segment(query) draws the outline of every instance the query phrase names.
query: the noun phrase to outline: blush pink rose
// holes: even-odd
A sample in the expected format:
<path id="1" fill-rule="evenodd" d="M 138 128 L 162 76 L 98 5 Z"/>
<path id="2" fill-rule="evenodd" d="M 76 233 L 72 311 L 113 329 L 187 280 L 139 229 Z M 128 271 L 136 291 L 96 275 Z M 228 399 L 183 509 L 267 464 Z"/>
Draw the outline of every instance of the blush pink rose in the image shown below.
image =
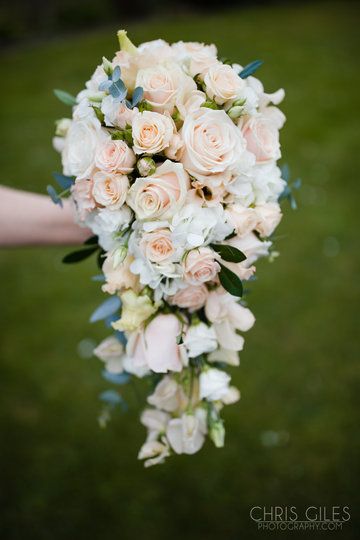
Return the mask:
<path id="1" fill-rule="evenodd" d="M 273 160 L 278 160 L 281 156 L 279 138 L 279 131 L 271 119 L 264 116 L 253 116 L 242 125 L 241 129 L 244 139 L 246 140 L 247 150 L 254 155 L 258 163 L 262 163 Z"/>
<path id="2" fill-rule="evenodd" d="M 128 343 L 127 351 L 135 368 L 146 367 L 157 373 L 165 373 L 168 371 L 181 371 L 183 367 L 181 348 L 175 341 L 181 330 L 180 323 L 176 316 L 171 314 L 161 314 L 156 317 L 147 325 L 146 329 L 132 336 Z"/>
<path id="3" fill-rule="evenodd" d="M 193 285 L 197 285 L 205 282 L 212 281 L 216 278 L 217 274 L 220 270 L 220 266 L 216 259 L 217 255 L 210 248 L 204 247 L 200 247 L 200 248 L 192 250 L 188 253 L 183 264 L 184 268 L 184 277 L 187 282 Z"/>
<path id="4" fill-rule="evenodd" d="M 183 289 L 179 289 L 179 291 L 173 296 L 168 298 L 168 300 L 171 305 L 175 305 L 183 309 L 188 309 L 190 313 L 200 309 L 205 305 L 209 293 L 207 287 L 203 284 L 198 285 L 190 285 Z"/>

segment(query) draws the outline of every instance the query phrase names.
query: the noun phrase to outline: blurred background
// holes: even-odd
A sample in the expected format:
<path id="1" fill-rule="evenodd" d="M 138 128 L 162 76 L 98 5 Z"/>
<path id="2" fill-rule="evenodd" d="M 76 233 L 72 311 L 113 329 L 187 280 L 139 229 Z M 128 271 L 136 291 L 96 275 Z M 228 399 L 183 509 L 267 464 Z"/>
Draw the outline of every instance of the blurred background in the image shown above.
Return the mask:
<path id="1" fill-rule="evenodd" d="M 216 450 L 209 442 L 198 455 L 173 457 L 166 464 L 146 471 L 136 457 L 146 431 L 138 422 L 140 408 L 131 388 L 123 390 L 129 412 L 117 411 L 107 429 L 100 429 L 97 419 L 102 407 L 97 395 L 110 386 L 100 377 L 101 365 L 88 351 L 108 333 L 101 324 L 88 325 L 89 316 L 103 298 L 99 285 L 89 278 L 98 272 L 92 259 L 71 268 L 60 263 L 68 248 L 1 250 L 0 259 L 2 291 L 0 335 L 0 540 L 127 539 L 248 539 L 265 537 L 355 538 L 359 527 L 359 333 L 358 173 L 359 169 L 359 5 L 355 2 L 242 2 L 216 1 L 175 2 L 135 0 L 126 4 L 118 1 L 14 0 L 0 7 L 1 71 L 0 183 L 44 193 L 52 172 L 61 167 L 51 144 L 55 120 L 70 112 L 51 94 L 54 87 L 77 93 L 104 55 L 111 57 L 117 47 L 116 30 L 124 26 L 135 43 L 161 37 L 167 40 L 194 40 L 217 43 L 220 55 L 245 64 L 259 58 L 265 61 L 258 74 L 269 92 L 284 86 L 287 96 L 281 107 L 289 120 L 282 132 L 283 162 L 289 163 L 292 175 L 303 179 L 296 212 L 284 205 L 284 218 L 278 230 L 277 248 L 281 255 L 275 262 L 258 265 L 258 281 L 252 284 L 248 302 L 258 321 L 247 337 L 240 367 L 231 373 L 242 394 L 241 403 L 225 408 L 227 436 L 225 449 Z M 296 505 L 299 511 L 309 506 L 350 506 L 351 520 L 340 532 L 261 532 L 249 516 L 251 506 Z M 145 388 L 137 388 L 142 400 Z"/>

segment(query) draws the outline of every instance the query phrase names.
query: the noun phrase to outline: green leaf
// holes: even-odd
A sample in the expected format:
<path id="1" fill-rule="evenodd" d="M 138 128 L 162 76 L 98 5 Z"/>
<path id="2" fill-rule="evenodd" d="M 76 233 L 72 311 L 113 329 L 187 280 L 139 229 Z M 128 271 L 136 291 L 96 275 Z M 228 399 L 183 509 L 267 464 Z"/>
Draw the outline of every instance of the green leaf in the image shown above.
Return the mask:
<path id="1" fill-rule="evenodd" d="M 62 260 L 63 263 L 68 264 L 76 263 L 86 259 L 98 250 L 97 246 L 93 247 L 91 247 L 84 249 L 72 252 L 66 255 Z"/>
<path id="2" fill-rule="evenodd" d="M 98 237 L 99 236 L 95 235 L 90 237 L 82 244 L 87 245 L 98 245 Z"/>
<path id="3" fill-rule="evenodd" d="M 104 122 L 104 114 L 99 107 L 95 106 L 92 106 L 92 107 L 97 118 L 103 125 Z"/>
<path id="4" fill-rule="evenodd" d="M 246 255 L 238 249 L 230 245 L 210 244 L 211 248 L 219 254 L 223 260 L 230 262 L 238 263 L 243 261 L 246 259 Z"/>
<path id="5" fill-rule="evenodd" d="M 225 290 L 226 290 L 232 295 L 240 298 L 243 294 L 243 286 L 241 281 L 239 277 L 233 272 L 223 265 L 221 263 L 221 270 L 219 274 L 219 278 L 221 283 Z"/>
<path id="6" fill-rule="evenodd" d="M 260 60 L 256 60 L 245 66 L 241 72 L 239 74 L 240 78 L 244 79 L 252 75 L 263 63 L 264 62 Z"/>
<path id="7" fill-rule="evenodd" d="M 54 89 L 53 91 L 56 97 L 62 102 L 67 105 L 72 106 L 76 105 L 77 102 L 75 97 L 70 94 L 67 92 L 58 89 Z"/>

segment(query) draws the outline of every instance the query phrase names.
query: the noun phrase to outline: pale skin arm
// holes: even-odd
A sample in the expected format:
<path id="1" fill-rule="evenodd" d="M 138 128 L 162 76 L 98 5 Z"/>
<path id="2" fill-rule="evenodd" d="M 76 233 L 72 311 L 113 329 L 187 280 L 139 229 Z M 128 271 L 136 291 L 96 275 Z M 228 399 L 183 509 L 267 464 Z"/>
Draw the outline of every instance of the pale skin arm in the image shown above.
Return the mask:
<path id="1" fill-rule="evenodd" d="M 81 244 L 92 235 L 91 231 L 75 224 L 72 210 L 69 201 L 63 201 L 63 208 L 54 204 L 48 196 L 13 189 L 8 187 L 0 186 L 0 247 L 18 246 L 63 245 Z"/>

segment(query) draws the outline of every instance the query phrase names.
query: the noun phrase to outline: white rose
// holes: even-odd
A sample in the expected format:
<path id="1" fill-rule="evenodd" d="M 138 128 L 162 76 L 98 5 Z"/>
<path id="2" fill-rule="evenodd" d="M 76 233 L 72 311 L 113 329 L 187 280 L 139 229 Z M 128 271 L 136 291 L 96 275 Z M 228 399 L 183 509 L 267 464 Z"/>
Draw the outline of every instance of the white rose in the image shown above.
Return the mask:
<path id="1" fill-rule="evenodd" d="M 121 373 L 123 370 L 123 365 L 122 361 L 124 353 L 124 348 L 120 341 L 114 336 L 110 336 L 104 340 L 95 348 L 93 352 L 95 356 L 96 356 L 105 363 L 106 370 L 111 373 Z"/>
<path id="2" fill-rule="evenodd" d="M 92 193 L 97 204 L 109 209 L 118 210 L 125 202 L 129 186 L 129 181 L 127 176 L 120 174 L 114 174 L 98 171 L 93 175 L 93 189 Z"/>
<path id="3" fill-rule="evenodd" d="M 211 368 L 204 371 L 202 371 L 199 378 L 200 390 L 200 399 L 207 399 L 211 401 L 216 401 L 221 399 L 227 394 L 231 377 L 225 372 L 215 368 Z"/>
<path id="4" fill-rule="evenodd" d="M 259 232 L 262 237 L 266 237 L 270 236 L 281 221 L 282 215 L 280 207 L 278 203 L 264 203 L 266 204 L 258 205 L 255 209 L 257 220 L 256 230 Z"/>
<path id="5" fill-rule="evenodd" d="M 256 116 L 253 116 L 244 122 L 241 120 L 239 125 L 242 133 L 246 141 L 246 149 L 255 156 L 257 163 L 264 163 L 270 161 L 277 161 L 281 156 L 279 138 L 279 132 L 277 126 L 271 120 L 271 118 L 263 115 Z"/>
<path id="6" fill-rule="evenodd" d="M 138 178 L 129 190 L 127 201 L 129 205 L 134 211 L 138 219 L 142 220 L 149 219 L 154 219 L 171 217 L 184 203 L 187 191 L 189 187 L 189 178 L 181 163 L 175 163 L 168 160 L 158 167 L 156 171 L 153 175 L 145 178 Z"/>
<path id="7" fill-rule="evenodd" d="M 97 148 L 100 143 L 106 135 L 102 130 L 100 123 L 96 118 L 85 120 L 73 121 L 70 126 L 66 135 L 64 147 L 62 154 L 62 164 L 65 175 L 74 176 L 80 179 L 88 178 L 93 171 L 95 155 Z"/>
<path id="8" fill-rule="evenodd" d="M 147 399 L 148 403 L 159 409 L 169 412 L 173 412 L 179 408 L 181 397 L 181 389 L 177 382 L 173 379 L 168 376 L 164 376 L 164 377 L 157 385 L 154 392 Z"/>
<path id="9" fill-rule="evenodd" d="M 198 74 L 200 74 L 217 62 L 217 50 L 215 44 L 207 45 L 197 42 L 184 42 L 180 41 L 172 45 L 173 50 L 177 59 L 185 65 L 189 71 L 190 75 L 193 77 Z"/>
<path id="10" fill-rule="evenodd" d="M 235 100 L 240 94 L 246 84 L 245 80 L 241 79 L 233 68 L 229 65 L 220 63 L 213 65 L 209 68 L 204 77 L 204 82 L 206 86 L 206 91 L 209 97 L 221 106 L 226 102 Z"/>
<path id="11" fill-rule="evenodd" d="M 136 154 L 158 154 L 170 145 L 174 132 L 174 123 L 170 117 L 155 112 L 145 111 L 134 116 L 132 127 L 132 133 L 134 144 L 133 149 Z"/>
<path id="12" fill-rule="evenodd" d="M 195 325 L 190 326 L 186 332 L 184 339 L 184 344 L 186 347 L 188 352 L 188 356 L 192 358 L 196 357 L 204 353 L 208 353 L 214 351 L 217 347 L 217 343 L 216 334 L 214 328 L 207 326 L 205 323 L 201 322 Z"/>
<path id="13" fill-rule="evenodd" d="M 202 419 L 198 415 L 188 414 L 184 413 L 181 418 L 175 418 L 170 420 L 167 427 L 166 435 L 169 442 L 174 451 L 178 454 L 193 454 L 199 451 L 203 445 L 205 439 L 206 427 Z"/>
<path id="14" fill-rule="evenodd" d="M 213 110 L 206 108 L 201 109 L 186 117 L 181 132 L 184 143 L 184 151 L 181 161 L 190 174 L 199 180 L 205 182 L 210 180 L 223 182 L 230 179 L 232 171 L 238 166 L 244 152 L 246 143 L 239 130 L 223 110 Z"/>
<path id="15" fill-rule="evenodd" d="M 103 171 L 110 173 L 114 173 L 116 172 L 124 174 L 128 174 L 132 172 L 136 160 L 135 155 L 133 152 L 125 142 L 121 140 L 113 140 L 109 139 L 101 145 L 97 150 L 95 158 L 95 165 Z"/>

